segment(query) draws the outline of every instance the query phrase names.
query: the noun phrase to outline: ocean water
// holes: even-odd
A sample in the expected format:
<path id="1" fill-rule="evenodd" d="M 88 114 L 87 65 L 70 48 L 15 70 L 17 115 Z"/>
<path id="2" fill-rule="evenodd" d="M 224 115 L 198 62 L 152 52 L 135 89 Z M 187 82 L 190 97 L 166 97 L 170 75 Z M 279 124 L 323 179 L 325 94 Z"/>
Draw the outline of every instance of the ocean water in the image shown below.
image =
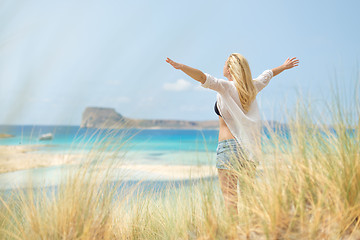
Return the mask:
<path id="1" fill-rule="evenodd" d="M 208 159 L 202 161 L 196 156 L 215 152 L 217 146 L 218 130 L 189 130 L 167 129 L 105 129 L 81 128 L 78 126 L 0 126 L 0 133 L 12 134 L 14 137 L 10 138 L 0 139 L 0 145 L 28 145 L 40 153 L 72 153 L 87 152 L 95 150 L 99 152 L 127 152 L 127 156 L 137 163 L 156 164 L 209 164 Z M 53 140 L 39 140 L 40 135 L 52 132 L 53 136 Z M 200 162 L 194 160 L 195 156 Z"/>
<path id="2" fill-rule="evenodd" d="M 155 150 L 160 151 L 210 151 L 215 152 L 218 140 L 218 130 L 192 130 L 170 129 L 109 129 L 81 128 L 78 126 L 35 126 L 27 125 L 23 126 L 9 125 L 0 125 L 0 133 L 12 134 L 15 137 L 0 139 L 0 145 L 31 145 L 38 148 L 38 150 L 47 152 L 52 151 L 58 152 L 71 151 L 75 151 L 78 149 L 90 149 L 95 146 L 100 144 L 104 145 L 108 144 L 112 145 L 106 150 L 111 150 L 111 147 L 116 148 L 116 145 L 120 145 L 125 142 L 131 143 L 127 145 L 129 151 L 151 151 Z M 52 133 L 54 137 L 52 140 L 43 141 L 38 139 L 41 135 L 48 133 Z M 270 138 L 269 132 L 264 128 L 262 132 L 263 137 Z M 285 138 L 289 137 L 286 128 L 283 132 Z"/>
<path id="3" fill-rule="evenodd" d="M 132 164 L 159 165 L 202 165 L 215 166 L 216 151 L 218 140 L 218 130 L 189 130 L 167 129 L 103 129 L 81 128 L 78 126 L 8 126 L 0 125 L 0 133 L 10 134 L 15 137 L 0 139 L 0 145 L 17 146 L 25 145 L 30 146 L 38 153 L 68 154 L 87 153 L 91 152 L 100 153 L 113 153 L 126 154 L 125 158 L 127 162 Z M 10 189 L 18 187 L 25 187 L 29 181 L 33 182 L 35 186 L 56 186 L 65 173 L 72 169 L 73 166 L 62 165 L 58 166 L 44 167 L 0 174 L 0 189 Z M 148 181 L 160 181 L 157 175 L 150 172 L 140 169 L 127 175 L 128 182 L 146 179 Z M 287 148 L 288 142 L 291 138 L 289 131 L 286 126 L 278 133 L 283 141 L 284 148 Z M 48 133 L 52 133 L 54 137 L 52 140 L 44 141 L 40 141 L 39 136 Z M 262 139 L 271 139 L 271 135 L 268 130 L 264 128 L 262 132 Z M 272 143 L 268 141 L 262 141 L 263 151 Z M 355 135 L 354 129 L 349 129 L 348 133 L 350 137 Z M 162 178 L 161 181 L 178 181 L 173 178 L 166 179 Z M 113 182 L 119 180 L 117 173 L 112 178 Z M 336 132 L 331 127 L 331 131 L 336 137 Z M 325 133 L 323 137 L 327 137 Z"/>
<path id="4" fill-rule="evenodd" d="M 52 153 L 56 154 L 87 153 L 92 151 L 100 153 L 126 153 L 126 161 L 133 164 L 188 165 L 204 165 L 215 166 L 216 151 L 218 140 L 218 130 L 190 130 L 168 129 L 105 129 L 81 128 L 78 126 L 6 126 L 2 125 L 0 128 L 0 133 L 12 134 L 15 137 L 0 139 L 0 145 L 8 145 L 17 146 L 26 145 L 31 146 L 37 153 Z M 8 187 L 12 184 L 19 186 L 27 184 L 29 177 L 37 185 L 56 185 L 64 172 L 73 167 L 69 166 L 52 166 L 0 174 L 0 188 Z M 140 170 L 130 176 L 133 179 L 139 179 L 139 176 L 149 179 L 154 179 L 157 177 L 148 172 L 143 172 Z M 54 137 L 50 140 L 43 141 L 39 140 L 41 134 L 52 133 Z M 263 130 L 263 137 L 269 137 L 268 133 Z"/>
<path id="5" fill-rule="evenodd" d="M 155 150 L 160 151 L 213 151 L 217 144 L 218 130 L 189 130 L 167 129 L 121 129 L 117 130 L 113 129 L 79 128 L 79 126 L 6 126 L 2 125 L 0 128 L 0 133 L 4 133 L 14 135 L 13 138 L 0 139 L 0 145 L 32 145 L 40 151 L 55 151 L 59 152 L 70 151 L 75 151 L 78 149 L 90 149 L 95 146 L 101 144 L 103 145 L 110 144 L 110 147 L 106 150 L 111 150 L 111 147 L 117 149 L 116 145 L 119 145 L 125 142 L 129 143 L 127 146 L 129 151 L 151 151 Z M 54 137 L 52 140 L 39 140 L 40 135 L 47 133 L 52 133 Z"/>

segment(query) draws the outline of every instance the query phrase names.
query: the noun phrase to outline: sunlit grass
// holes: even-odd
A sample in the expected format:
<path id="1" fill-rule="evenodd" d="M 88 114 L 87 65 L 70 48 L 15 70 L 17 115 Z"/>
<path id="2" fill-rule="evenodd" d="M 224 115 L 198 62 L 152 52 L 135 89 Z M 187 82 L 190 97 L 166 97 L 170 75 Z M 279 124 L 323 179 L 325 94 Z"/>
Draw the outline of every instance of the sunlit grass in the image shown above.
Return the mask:
<path id="1" fill-rule="evenodd" d="M 111 138 L 111 130 L 107 139 L 98 139 L 82 164 L 65 178 L 57 188 L 35 189 L 29 188 L 4 194 L 0 199 L 0 239 L 360 239 L 360 141 L 359 102 L 357 97 L 353 98 L 352 114 L 348 114 L 339 97 L 335 96 L 333 105 L 329 108 L 332 128 L 320 117 L 315 119 L 311 112 L 310 103 L 302 100 L 288 119 L 288 124 L 290 137 L 284 140 L 281 129 L 268 129 L 272 136 L 262 144 L 267 148 L 262 153 L 263 161 L 260 165 L 255 177 L 242 170 L 238 172 L 240 186 L 239 191 L 238 212 L 239 218 L 235 220 L 226 212 L 218 181 L 211 179 L 178 186 L 170 185 L 160 191 L 140 187 L 141 183 L 128 188 L 121 188 L 123 174 L 117 176 L 118 181 L 113 182 L 111 177 L 118 165 L 122 164 L 117 153 L 126 150 L 126 145 L 122 144 L 120 139 Z"/>

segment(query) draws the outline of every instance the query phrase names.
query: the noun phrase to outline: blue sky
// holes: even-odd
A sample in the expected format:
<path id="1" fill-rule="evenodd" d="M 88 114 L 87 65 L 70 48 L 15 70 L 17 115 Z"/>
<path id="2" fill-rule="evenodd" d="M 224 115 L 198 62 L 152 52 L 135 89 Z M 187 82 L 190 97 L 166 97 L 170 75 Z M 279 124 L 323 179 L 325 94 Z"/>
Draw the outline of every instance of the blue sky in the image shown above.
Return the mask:
<path id="1" fill-rule="evenodd" d="M 351 91 L 355 82 L 359 81 L 360 31 L 359 1 L 168 1 L 132 1 L 98 0 L 27 1 L 1 0 L 0 5 L 0 107 L 0 124 L 61 124 L 80 125 L 82 111 L 88 106 L 110 107 L 126 117 L 149 119 L 211 120 L 218 119 L 212 108 L 216 99 L 216 92 L 201 88 L 199 83 L 164 62 L 167 57 L 221 78 L 223 66 L 228 56 L 234 52 L 242 53 L 248 60 L 254 78 L 265 70 L 281 65 L 287 57 L 295 56 L 300 59 L 299 67 L 285 72 L 272 79 L 270 83 L 257 97 L 263 119 L 283 121 L 285 109 L 292 110 L 300 93 L 311 96 L 312 102 L 321 112 L 329 101 L 332 83 L 335 79 Z"/>

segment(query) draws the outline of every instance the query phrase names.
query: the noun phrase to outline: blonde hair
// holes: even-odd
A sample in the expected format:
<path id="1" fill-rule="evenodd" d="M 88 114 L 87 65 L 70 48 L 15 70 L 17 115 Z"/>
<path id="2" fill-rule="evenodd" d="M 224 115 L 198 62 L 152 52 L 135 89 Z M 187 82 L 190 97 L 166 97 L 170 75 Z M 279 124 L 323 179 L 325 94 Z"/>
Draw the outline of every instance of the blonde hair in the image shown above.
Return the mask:
<path id="1" fill-rule="evenodd" d="M 227 62 L 228 68 L 233 81 L 237 89 L 240 101 L 243 108 L 246 113 L 249 109 L 252 102 L 255 100 L 257 93 L 256 89 L 253 83 L 252 77 L 249 65 L 245 57 L 238 53 L 234 53 L 229 56 Z"/>

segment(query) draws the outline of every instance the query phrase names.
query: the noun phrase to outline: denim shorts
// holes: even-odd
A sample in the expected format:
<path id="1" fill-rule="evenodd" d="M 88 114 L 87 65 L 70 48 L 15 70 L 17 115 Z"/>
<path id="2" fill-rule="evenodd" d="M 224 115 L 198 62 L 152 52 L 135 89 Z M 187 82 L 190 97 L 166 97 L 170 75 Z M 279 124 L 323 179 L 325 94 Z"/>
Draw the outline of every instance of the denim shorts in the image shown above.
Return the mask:
<path id="1" fill-rule="evenodd" d="M 247 151 L 235 140 L 237 139 L 229 139 L 218 142 L 218 145 L 216 153 L 216 168 L 221 169 L 234 170 L 238 170 L 244 167 L 248 164 L 251 164 L 253 168 L 256 164 L 251 161 L 249 161 L 247 155 L 248 157 Z"/>

